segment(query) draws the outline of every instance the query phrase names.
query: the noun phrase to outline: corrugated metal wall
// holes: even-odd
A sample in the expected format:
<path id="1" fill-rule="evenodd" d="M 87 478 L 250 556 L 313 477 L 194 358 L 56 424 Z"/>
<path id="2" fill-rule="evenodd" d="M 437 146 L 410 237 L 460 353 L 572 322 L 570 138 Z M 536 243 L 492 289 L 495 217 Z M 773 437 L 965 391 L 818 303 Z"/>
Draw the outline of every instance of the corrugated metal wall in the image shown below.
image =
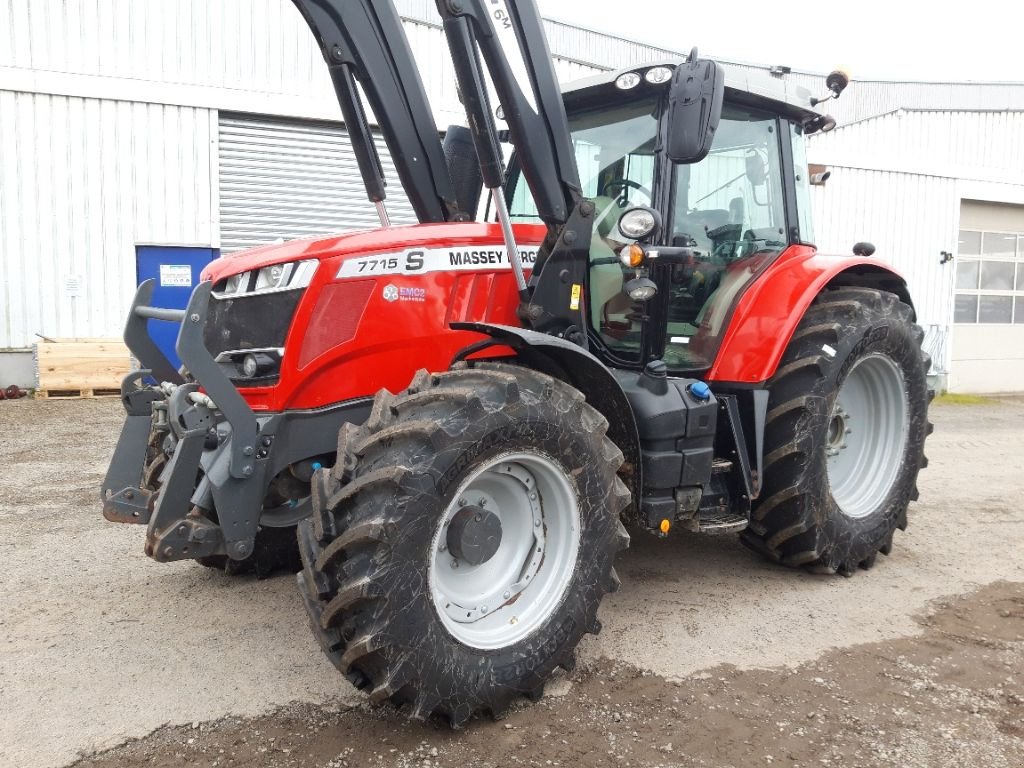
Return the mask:
<path id="1" fill-rule="evenodd" d="M 151 94 L 151 98 L 176 100 L 194 106 L 223 106 L 236 110 L 266 111 L 303 117 L 330 118 L 338 112 L 328 100 L 329 115 L 324 113 L 324 97 L 331 93 L 326 70 L 296 9 L 286 0 L 169 0 L 163 3 L 129 0 L 0 0 L 0 66 L 48 74 L 62 73 L 176 85 L 174 89 Z M 902 108 L 1024 110 L 1024 88 L 1021 84 L 961 83 L 896 83 L 867 81 L 856 82 L 837 100 L 826 106 L 842 124 Z M 574 64 L 586 72 L 632 65 L 653 59 L 679 57 L 700 41 L 698 29 L 674 51 L 549 20 L 545 22 L 549 44 L 563 74 L 580 74 L 571 71 Z M 406 25 L 418 58 L 426 73 L 431 98 L 439 112 L 460 115 L 433 0 L 398 0 L 397 7 L 411 21 Z M 784 80 L 817 93 L 824 91 L 822 75 L 792 71 Z M 86 80 L 73 84 L 36 77 L 37 89 L 88 87 Z M 726 61 L 735 72 L 764 72 L 765 66 Z M 195 99 L 214 97 L 194 92 L 221 88 L 220 102 L 196 104 Z M 254 94 L 289 97 L 259 106 Z"/>
<path id="2" fill-rule="evenodd" d="M 854 81 L 838 101 L 829 101 L 824 110 L 831 112 L 842 125 L 901 109 L 960 111 L 970 110 L 1017 111 L 1024 110 L 1024 83 L 989 83 L 969 82 L 953 83 L 866 81 Z"/>
<path id="3" fill-rule="evenodd" d="M 340 112 L 320 53 L 298 11 L 288 0 L 174 0 L 166 3 L 125 0 L 0 0 L 0 76 L 3 87 L 61 93 L 81 96 L 96 91 L 131 93 L 125 98 L 312 119 L 340 119 Z M 407 21 L 405 26 L 440 127 L 464 118 L 444 36 L 434 9 L 420 21 Z M 560 77 L 571 80 L 600 70 L 568 55 L 555 58 Z M 95 78 L 114 79 L 105 86 Z"/>
<path id="4" fill-rule="evenodd" d="M 812 188 L 818 245 L 825 251 L 847 253 L 854 242 L 866 239 L 876 244 L 878 257 L 891 263 L 907 277 L 920 320 L 927 330 L 926 347 L 933 356 L 935 371 L 946 372 L 952 368 L 952 284 L 956 262 L 940 263 L 942 251 L 956 255 L 963 180 L 989 182 L 989 190 L 1010 197 L 1024 195 L 1024 112 L 930 111 L 900 110 L 810 137 L 808 152 L 810 161 L 827 165 L 833 173 L 826 186 Z"/>
<path id="5" fill-rule="evenodd" d="M 264 119 L 249 116 L 221 115 L 219 123 L 219 166 L 221 246 L 225 253 L 278 240 L 312 236 L 329 232 L 378 227 L 379 221 L 375 207 L 368 201 L 348 135 L 342 126 L 336 124 Z M 388 184 L 387 210 L 393 224 L 416 223 L 416 216 L 404 193 L 382 138 L 377 137 L 377 145 Z"/>
<path id="6" fill-rule="evenodd" d="M 211 182 L 211 113 L 206 110 L 0 91 L 0 347 L 26 347 L 38 340 L 34 334 L 50 336 L 116 336 L 135 288 L 135 243 L 214 244 L 215 235 L 215 184 Z M 182 135 L 193 136 L 195 141 L 181 142 Z"/>
<path id="7" fill-rule="evenodd" d="M 219 246 L 218 110 L 338 120 L 341 116 L 321 56 L 299 14 L 288 0 L 180 0 L 146 3 L 127 0 L 0 0 L 0 90 L 0 132 L 0 348 L 24 348 L 36 341 L 36 335 L 119 336 L 135 282 L 135 243 Z M 303 213 L 308 223 L 299 227 L 268 216 L 260 225 L 244 208 L 259 195 L 238 173 L 245 160 L 233 153 L 238 143 L 224 152 L 228 247 L 375 223 L 361 191 L 353 215 L 342 219 L 339 209 Z M 442 32 L 436 23 L 407 22 L 406 27 L 441 127 L 463 117 Z M 574 79 L 598 70 L 563 57 L 555 62 L 562 79 Z M 393 176 L 390 211 L 397 222 L 411 220 Z M 336 178 L 356 178 L 336 152 L 327 162 Z M 280 207 L 295 204 L 296 186 L 280 185 L 275 194 Z M 334 139 L 341 128 L 327 126 Z"/>
<path id="8" fill-rule="evenodd" d="M 0 0 L 0 64 L 46 72 L 72 72 L 79 75 L 123 78 L 208 87 L 215 86 L 270 93 L 313 93 L 321 90 L 309 82 L 328 83 L 327 73 L 301 16 L 289 0 L 172 0 L 165 2 L 142 2 L 129 0 Z"/>
<path id="9" fill-rule="evenodd" d="M 810 143 L 814 158 L 829 158 L 838 164 L 849 164 L 854 160 L 866 167 L 898 168 L 904 170 L 927 168 L 934 172 L 966 178 L 991 178 L 1020 183 L 1024 180 L 1024 111 L 997 112 L 985 111 L 924 111 L 901 110 L 841 127 L 827 134 L 812 136 Z"/>
<path id="10" fill-rule="evenodd" d="M 949 363 L 948 328 L 951 322 L 951 292 L 953 263 L 941 264 L 940 252 L 956 250 L 960 202 L 955 179 L 895 172 L 831 166 L 832 175 L 825 186 L 812 188 L 812 202 L 819 249 L 826 253 L 849 254 L 854 243 L 865 240 L 877 245 L 876 257 L 893 265 L 907 279 L 920 324 L 926 329 L 936 370 L 946 371 Z"/>

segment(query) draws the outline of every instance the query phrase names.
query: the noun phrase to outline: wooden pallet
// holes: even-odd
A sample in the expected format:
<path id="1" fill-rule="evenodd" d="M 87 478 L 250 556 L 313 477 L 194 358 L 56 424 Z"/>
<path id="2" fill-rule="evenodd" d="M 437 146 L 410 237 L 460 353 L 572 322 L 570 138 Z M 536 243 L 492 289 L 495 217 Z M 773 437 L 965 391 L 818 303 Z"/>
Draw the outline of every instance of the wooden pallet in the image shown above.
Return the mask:
<path id="1" fill-rule="evenodd" d="M 90 388 L 76 390 L 70 389 L 36 390 L 35 395 L 35 399 L 84 399 L 108 397 L 120 397 L 120 388 Z"/>
<path id="2" fill-rule="evenodd" d="M 42 399 L 75 398 L 86 398 L 119 395 L 121 381 L 132 369 L 130 354 L 122 341 L 115 339 L 53 339 L 35 345 L 36 397 Z"/>

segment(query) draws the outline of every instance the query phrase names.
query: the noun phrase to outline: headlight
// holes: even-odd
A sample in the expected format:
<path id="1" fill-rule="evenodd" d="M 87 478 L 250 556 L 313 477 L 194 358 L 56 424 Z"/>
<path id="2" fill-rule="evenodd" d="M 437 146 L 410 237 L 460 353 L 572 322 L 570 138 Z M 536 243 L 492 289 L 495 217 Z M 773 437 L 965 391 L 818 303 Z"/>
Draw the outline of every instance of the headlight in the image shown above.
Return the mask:
<path id="1" fill-rule="evenodd" d="M 615 82 L 616 87 L 622 90 L 628 90 L 637 86 L 641 81 L 640 75 L 635 72 L 627 72 L 618 77 Z"/>
<path id="2" fill-rule="evenodd" d="M 308 287 L 319 265 L 319 261 L 314 259 L 271 265 L 263 268 L 256 272 L 255 286 L 251 285 L 251 271 L 229 276 L 225 281 L 223 290 L 213 294 L 216 299 L 231 296 L 246 296 L 268 292 L 290 290 Z"/>
<path id="3" fill-rule="evenodd" d="M 639 277 L 631 280 L 626 283 L 623 288 L 624 292 L 634 301 L 641 302 L 649 300 L 657 294 L 657 286 L 651 279 L 644 277 Z"/>
<path id="4" fill-rule="evenodd" d="M 259 270 L 257 277 L 255 290 L 259 291 L 276 289 L 282 287 L 293 268 L 293 264 L 276 264 Z"/>
<path id="5" fill-rule="evenodd" d="M 249 280 L 249 272 L 245 272 L 238 274 L 228 277 L 224 293 L 233 294 L 244 292 L 248 288 Z"/>
<path id="6" fill-rule="evenodd" d="M 648 83 L 657 85 L 669 81 L 672 77 L 673 72 L 671 68 L 666 66 L 657 66 L 650 69 L 645 73 L 644 78 Z"/>
<path id="7" fill-rule="evenodd" d="M 277 375 L 279 372 L 282 350 L 262 351 L 258 350 L 246 354 L 239 360 L 235 355 L 235 367 L 244 379 L 253 379 L 270 375 Z"/>
<path id="8" fill-rule="evenodd" d="M 640 206 L 624 212 L 619 219 L 618 224 L 619 231 L 625 236 L 631 239 L 640 240 L 652 234 L 660 224 L 660 218 L 657 212 L 652 209 Z"/>
<path id="9" fill-rule="evenodd" d="M 243 359 L 241 369 L 242 367 L 242 372 L 246 378 L 255 378 L 259 370 L 259 362 L 254 354 L 248 354 Z"/>

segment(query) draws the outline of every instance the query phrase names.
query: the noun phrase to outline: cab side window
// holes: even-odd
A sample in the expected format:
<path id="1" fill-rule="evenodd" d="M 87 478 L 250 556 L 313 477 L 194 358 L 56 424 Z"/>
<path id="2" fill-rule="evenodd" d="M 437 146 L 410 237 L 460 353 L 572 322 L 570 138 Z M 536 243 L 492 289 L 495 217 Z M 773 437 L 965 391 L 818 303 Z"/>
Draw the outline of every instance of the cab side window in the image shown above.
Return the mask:
<path id="1" fill-rule="evenodd" d="M 767 256 L 779 254 L 787 245 L 777 118 L 732 105 L 726 105 L 710 154 L 698 164 L 678 166 L 671 245 L 693 249 L 693 257 L 685 264 L 674 267 L 670 289 L 668 342 L 665 356 L 670 368 L 700 368 L 712 362 L 702 359 L 702 346 L 710 350 L 717 345 L 706 342 L 720 338 L 728 309 Z M 700 333 L 699 343 L 691 345 L 691 340 Z"/>

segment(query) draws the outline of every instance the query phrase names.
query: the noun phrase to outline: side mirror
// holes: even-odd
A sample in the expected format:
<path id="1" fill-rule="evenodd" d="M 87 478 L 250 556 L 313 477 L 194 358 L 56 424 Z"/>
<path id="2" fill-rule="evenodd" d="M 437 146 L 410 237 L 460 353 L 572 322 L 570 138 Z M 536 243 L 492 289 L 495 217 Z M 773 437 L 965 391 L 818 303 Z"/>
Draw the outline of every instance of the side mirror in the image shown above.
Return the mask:
<path id="1" fill-rule="evenodd" d="M 699 163 L 709 152 L 720 120 L 724 98 L 724 69 L 713 60 L 700 60 L 697 56 L 697 51 L 693 48 L 686 63 L 676 68 L 668 96 L 669 126 L 666 151 L 670 160 L 677 164 Z"/>

